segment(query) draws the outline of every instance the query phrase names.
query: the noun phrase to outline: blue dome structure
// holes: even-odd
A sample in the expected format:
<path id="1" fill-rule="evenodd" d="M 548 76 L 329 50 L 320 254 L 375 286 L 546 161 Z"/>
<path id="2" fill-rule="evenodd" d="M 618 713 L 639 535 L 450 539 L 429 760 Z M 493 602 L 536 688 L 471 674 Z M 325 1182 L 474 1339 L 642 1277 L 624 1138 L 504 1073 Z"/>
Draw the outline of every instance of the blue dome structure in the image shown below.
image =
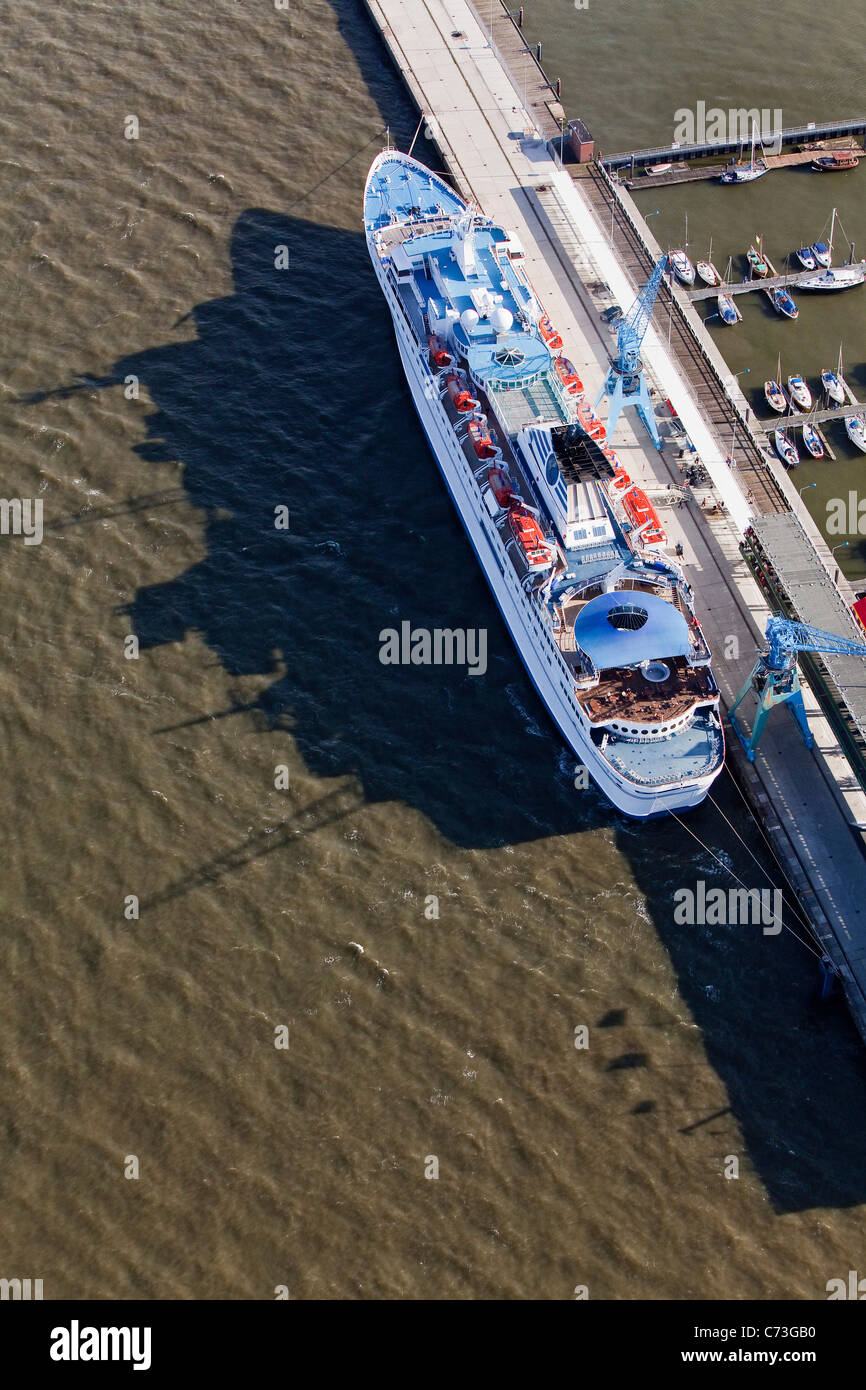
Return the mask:
<path id="1" fill-rule="evenodd" d="M 619 590 L 603 594 L 587 603 L 577 616 L 574 627 L 575 641 L 600 670 L 637 665 L 648 660 L 692 656 L 692 647 L 689 626 L 681 613 L 674 605 L 655 595 L 632 590 Z"/>

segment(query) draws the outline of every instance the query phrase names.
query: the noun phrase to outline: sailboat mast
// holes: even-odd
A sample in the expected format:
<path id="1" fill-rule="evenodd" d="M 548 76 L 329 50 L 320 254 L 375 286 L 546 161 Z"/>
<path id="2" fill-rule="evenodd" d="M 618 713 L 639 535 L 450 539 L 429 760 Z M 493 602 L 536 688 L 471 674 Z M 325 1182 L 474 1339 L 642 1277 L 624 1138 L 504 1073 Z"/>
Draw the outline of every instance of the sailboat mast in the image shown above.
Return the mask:
<path id="1" fill-rule="evenodd" d="M 834 207 L 832 211 L 831 225 L 829 241 L 829 258 L 832 263 L 833 244 L 836 214 L 836 208 Z"/>

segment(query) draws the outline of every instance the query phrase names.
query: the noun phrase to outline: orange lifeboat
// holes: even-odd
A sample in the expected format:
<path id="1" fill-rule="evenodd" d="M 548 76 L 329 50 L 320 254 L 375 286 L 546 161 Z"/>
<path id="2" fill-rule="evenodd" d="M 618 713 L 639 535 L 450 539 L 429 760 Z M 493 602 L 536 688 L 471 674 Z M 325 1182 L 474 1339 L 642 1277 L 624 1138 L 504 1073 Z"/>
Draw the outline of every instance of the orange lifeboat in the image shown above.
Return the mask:
<path id="1" fill-rule="evenodd" d="M 584 390 L 583 384 L 571 362 L 563 357 L 558 357 L 555 362 L 555 368 L 563 384 L 571 395 L 582 395 Z"/>
<path id="2" fill-rule="evenodd" d="M 551 548 L 535 518 L 519 503 L 509 511 L 508 522 L 512 534 L 522 551 L 526 562 L 530 569 L 539 569 L 548 568 L 552 562 Z"/>
<path id="3" fill-rule="evenodd" d="M 486 419 L 471 420 L 468 425 L 468 434 L 472 441 L 475 452 L 479 459 L 489 459 L 495 457 L 498 451 L 491 437 Z"/>
<path id="4" fill-rule="evenodd" d="M 549 349 L 555 353 L 559 353 L 563 347 L 563 341 L 561 337 L 554 328 L 548 316 L 545 313 L 539 321 L 539 330 L 543 340 Z"/>
<path id="5" fill-rule="evenodd" d="M 577 410 L 578 419 L 587 434 L 596 441 L 606 440 L 606 431 L 605 427 L 590 405 L 582 400 L 578 405 Z"/>
<path id="6" fill-rule="evenodd" d="M 635 486 L 623 495 L 623 507 L 633 526 L 634 532 L 643 545 L 664 545 L 667 541 L 667 537 L 661 526 L 656 512 L 646 495 L 642 490 Z"/>
<path id="7" fill-rule="evenodd" d="M 508 507 L 511 502 L 520 502 L 512 487 L 510 478 L 505 470 L 501 468 L 491 468 L 488 473 L 488 482 L 498 504 L 502 507 Z"/>
<path id="8" fill-rule="evenodd" d="M 466 388 L 464 382 L 456 373 L 451 372 L 446 379 L 447 388 L 450 395 L 458 412 L 466 413 L 479 408 L 480 404 Z"/>
<path id="9" fill-rule="evenodd" d="M 615 470 L 613 484 L 614 488 L 620 491 L 624 491 L 632 487 L 632 480 L 622 465 L 618 464 Z"/>
<path id="10" fill-rule="evenodd" d="M 434 334 L 428 335 L 428 346 L 433 363 L 438 368 L 443 368 L 450 365 L 452 360 L 441 338 Z"/>

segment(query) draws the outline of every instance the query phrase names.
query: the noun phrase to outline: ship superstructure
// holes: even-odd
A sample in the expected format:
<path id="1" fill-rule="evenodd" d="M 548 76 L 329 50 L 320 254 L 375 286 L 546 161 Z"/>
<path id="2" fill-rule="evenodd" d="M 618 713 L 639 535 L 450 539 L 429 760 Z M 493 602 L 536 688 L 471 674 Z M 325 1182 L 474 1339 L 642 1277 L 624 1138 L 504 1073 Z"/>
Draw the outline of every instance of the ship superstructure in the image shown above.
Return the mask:
<path id="1" fill-rule="evenodd" d="M 710 656 L 682 570 L 666 549 L 667 539 L 648 497 L 628 478 L 584 392 L 584 387 L 526 274 L 522 249 L 517 240 L 462 200 L 442 178 L 398 150 L 384 150 L 372 164 L 365 192 L 365 225 L 371 258 L 392 314 L 397 342 L 413 399 L 440 470 L 528 674 L 564 740 L 615 807 L 636 818 L 657 815 L 700 803 L 723 765 L 724 743 Z"/>

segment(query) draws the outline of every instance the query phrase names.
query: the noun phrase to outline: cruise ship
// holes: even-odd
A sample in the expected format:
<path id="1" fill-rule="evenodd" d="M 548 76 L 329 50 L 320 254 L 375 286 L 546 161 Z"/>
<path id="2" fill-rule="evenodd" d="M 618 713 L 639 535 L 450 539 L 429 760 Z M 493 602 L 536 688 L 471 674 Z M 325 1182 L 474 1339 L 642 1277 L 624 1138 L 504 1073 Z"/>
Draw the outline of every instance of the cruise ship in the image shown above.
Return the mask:
<path id="1" fill-rule="evenodd" d="M 651 503 L 619 461 L 526 271 L 524 252 L 516 239 L 461 199 L 442 178 L 408 155 L 387 148 L 374 159 L 365 187 L 364 218 L 369 253 L 392 316 L 398 348 L 411 394 L 440 471 L 520 657 L 548 713 L 580 765 L 610 802 L 628 816 L 646 819 L 700 804 L 724 763 L 724 739 L 711 658 L 687 583 Z"/>

